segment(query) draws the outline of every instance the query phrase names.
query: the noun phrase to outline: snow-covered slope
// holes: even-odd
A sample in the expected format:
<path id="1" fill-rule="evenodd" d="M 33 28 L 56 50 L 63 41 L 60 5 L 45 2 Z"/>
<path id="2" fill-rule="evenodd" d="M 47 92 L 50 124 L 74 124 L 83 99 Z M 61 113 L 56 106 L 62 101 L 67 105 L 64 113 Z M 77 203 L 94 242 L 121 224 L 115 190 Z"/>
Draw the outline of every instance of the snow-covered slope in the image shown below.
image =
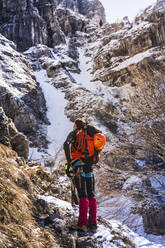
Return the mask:
<path id="1" fill-rule="evenodd" d="M 60 152 L 64 150 L 63 149 L 63 144 L 69 132 L 73 129 L 73 125 L 70 120 L 66 118 L 65 112 L 66 102 L 64 93 L 54 87 L 51 83 L 51 79 L 48 78 L 45 70 L 39 70 L 35 72 L 35 76 L 37 81 L 42 89 L 46 100 L 47 110 L 47 116 L 50 123 L 50 124 L 47 128 L 47 140 L 48 140 L 50 144 L 48 145 L 47 154 L 38 152 L 36 148 L 31 148 L 31 158 L 34 159 L 40 159 L 45 156 L 48 156 L 54 158 L 59 158 L 59 156 L 63 158 L 64 154 Z M 60 162 L 58 161 L 60 160 L 56 159 L 56 163 Z"/>
<path id="2" fill-rule="evenodd" d="M 100 217 L 98 221 L 98 226 L 97 230 L 95 234 L 89 233 L 88 232 L 85 236 L 90 240 L 89 236 L 90 237 L 96 241 L 97 245 L 102 248 L 115 248 L 119 247 L 132 248 L 132 247 L 137 248 L 143 247 L 144 248 L 161 248 L 165 247 L 164 245 L 159 244 L 160 240 L 157 240 L 157 242 L 153 242 L 137 234 L 130 229 L 125 225 L 121 224 L 121 222 L 114 220 L 107 221 L 106 219 Z M 55 207 L 53 208 L 59 208 L 61 212 L 65 213 L 66 217 L 71 215 L 72 220 L 74 221 L 75 217 L 76 219 L 78 215 L 78 209 L 76 208 L 73 209 L 70 203 L 66 203 L 65 201 L 60 200 L 55 197 L 49 196 L 42 196 L 38 195 L 38 198 L 43 200 L 47 202 L 48 206 L 51 205 Z"/>

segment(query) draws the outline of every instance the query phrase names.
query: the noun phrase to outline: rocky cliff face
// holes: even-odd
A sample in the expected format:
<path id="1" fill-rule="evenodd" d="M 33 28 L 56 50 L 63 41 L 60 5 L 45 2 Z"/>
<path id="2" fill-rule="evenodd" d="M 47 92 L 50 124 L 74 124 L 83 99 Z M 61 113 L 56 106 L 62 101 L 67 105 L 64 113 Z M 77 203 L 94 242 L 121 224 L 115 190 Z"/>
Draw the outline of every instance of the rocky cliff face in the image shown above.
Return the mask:
<path id="1" fill-rule="evenodd" d="M 158 56 L 163 54 L 163 47 L 165 40 L 165 25 L 164 8 L 165 10 L 164 2 L 159 2 L 153 7 L 147 8 L 142 15 L 136 17 L 135 21 L 134 26 L 122 26 L 121 24 L 108 26 L 105 28 L 101 47 L 94 59 L 94 71 L 101 69 L 101 73 L 97 74 L 96 78 L 101 79 L 100 80 L 109 84 L 109 86 L 117 86 L 121 85 L 126 82 L 130 81 L 134 82 L 136 80 L 135 77 L 134 65 L 138 59 L 135 55 L 138 54 L 142 58 L 139 64 L 145 63 L 145 66 L 141 66 L 140 70 L 143 70 L 143 68 L 148 66 L 148 65 L 155 68 L 154 61 L 150 58 L 153 56 L 148 56 L 142 53 L 147 51 L 155 53 L 155 51 Z M 162 71 L 164 70 L 163 66 L 161 62 L 157 61 L 159 63 L 158 68 Z M 120 28 L 118 32 L 118 26 L 123 28 Z M 147 63 L 143 62 L 148 59 Z M 154 48 L 153 50 L 149 50 L 150 48 Z M 135 56 L 134 58 L 135 60 L 133 62 L 133 56 Z M 132 62 L 131 63 L 130 58 L 132 58 Z M 121 64 L 123 66 L 116 66 Z"/>
<path id="2" fill-rule="evenodd" d="M 165 143 L 164 128 L 165 121 L 164 116 L 164 109 L 165 79 L 164 75 L 165 65 L 165 55 L 164 51 L 165 37 L 165 1 L 158 1 L 155 5 L 151 6 L 145 10 L 142 14 L 137 16 L 134 24 L 129 24 L 124 22 L 117 24 L 105 25 L 100 32 L 100 47 L 97 43 L 97 51 L 93 57 L 94 61 L 93 69 L 94 81 L 102 81 L 104 85 L 109 87 L 114 97 L 109 98 L 109 102 L 103 106 L 98 110 L 100 119 L 106 125 L 111 122 L 113 118 L 117 126 L 117 132 L 124 142 L 124 147 L 120 146 L 120 151 L 111 150 L 111 155 L 109 158 L 109 164 L 118 166 L 122 164 L 126 166 L 127 162 L 140 170 L 139 162 L 144 162 L 141 170 L 148 169 L 154 166 L 161 171 L 163 167 L 165 159 L 165 151 L 164 147 Z M 161 220 L 161 215 L 156 217 L 156 213 L 161 213 L 164 217 L 164 208 L 160 201 L 156 207 L 157 201 L 153 202 L 147 202 L 146 209 L 142 207 L 144 228 L 147 233 L 161 234 L 162 227 Z M 95 34 L 91 40 L 92 43 L 96 38 Z M 123 89 L 126 95 L 123 98 Z M 156 225 L 156 220 L 160 223 Z M 126 163 L 125 156 L 128 158 Z M 91 54 L 88 50 L 88 54 Z"/>
<path id="3" fill-rule="evenodd" d="M 42 123 L 48 124 L 48 120 L 46 116 L 46 109 L 45 100 L 42 92 L 39 86 L 35 80 L 32 69 L 29 63 L 24 56 L 16 51 L 14 43 L 10 42 L 0 34 L 0 55 L 1 59 L 0 64 L 1 71 L 0 78 L 0 105 L 3 109 L 8 117 L 11 118 L 15 125 L 18 130 L 28 136 L 32 141 L 37 143 L 37 136 L 41 138 L 39 127 Z M 36 136 L 36 138 L 33 137 Z"/>
<path id="4" fill-rule="evenodd" d="M 107 116 L 107 121 L 112 119 L 112 115 L 120 115 L 121 120 L 131 123 L 132 126 L 139 128 L 139 123 L 142 122 L 144 127 L 150 120 L 151 129 L 151 133 L 157 130 L 153 131 L 153 126 L 164 125 L 163 103 L 164 85 L 164 71 L 165 67 L 164 46 L 165 39 L 164 35 L 165 31 L 164 15 L 165 11 L 165 1 L 158 1 L 155 5 L 151 6 L 144 11 L 144 13 L 136 17 L 134 24 L 129 24 L 124 22 L 119 24 L 105 25 L 100 32 L 100 45 L 94 57 L 94 63 L 93 70 L 94 80 L 101 80 L 105 85 L 116 89 L 116 93 L 115 98 L 120 98 L 120 108 L 118 109 L 119 105 L 111 101 L 113 106 L 108 111 L 108 108 L 104 111 Z M 125 93 L 125 97 L 121 99 L 123 89 L 127 89 Z M 140 138 L 140 133 L 138 138 L 136 135 L 135 142 Z M 152 134 L 152 141 L 156 138 Z M 163 135 L 163 130 L 161 127 L 161 132 Z M 158 137 L 159 141 L 161 142 L 160 136 Z M 96 39 L 94 35 L 92 39 Z M 146 143 L 150 143 L 148 139 Z M 164 154 L 163 149 L 162 152 Z"/>
<path id="5" fill-rule="evenodd" d="M 96 16 L 100 19 L 98 21 L 106 22 L 105 21 L 105 15 L 103 6 L 99 0 L 90 1 L 86 0 L 78 0 L 78 5 L 79 13 L 85 16 L 90 19 L 91 19 L 95 16 Z"/>
<path id="6" fill-rule="evenodd" d="M 55 0 L 44 1 L 42 0 L 38 1 L 34 0 L 14 1 L 4 1 L 6 0 L 0 2 L 0 31 L 4 36 L 13 41 L 17 44 L 17 50 L 24 50 L 34 45 L 39 44 L 44 44 L 52 47 L 53 46 L 62 43 L 66 42 L 65 36 L 71 36 L 77 31 L 81 31 L 85 30 L 85 26 L 88 21 L 85 17 L 91 19 L 97 16 L 98 22 L 105 22 L 105 16 L 103 7 L 98 0 L 91 1 L 79 0 L 75 1 L 69 0 L 63 0 L 59 1 Z"/>
<path id="7" fill-rule="evenodd" d="M 5 114 L 2 108 L 0 108 L 0 143 L 1 143 L 11 148 L 18 153 L 18 156 L 28 159 L 29 155 L 29 144 L 28 140 L 24 134 L 19 132 L 18 131 L 15 126 L 11 119 L 8 118 Z"/>

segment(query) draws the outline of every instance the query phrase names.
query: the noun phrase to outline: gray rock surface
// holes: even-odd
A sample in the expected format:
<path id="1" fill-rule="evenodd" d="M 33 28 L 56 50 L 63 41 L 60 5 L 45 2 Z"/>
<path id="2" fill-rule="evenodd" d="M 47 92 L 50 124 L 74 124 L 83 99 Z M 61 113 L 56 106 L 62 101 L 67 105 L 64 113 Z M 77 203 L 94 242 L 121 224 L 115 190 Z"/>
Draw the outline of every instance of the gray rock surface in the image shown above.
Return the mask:
<path id="1" fill-rule="evenodd" d="M 164 222 L 165 216 L 165 210 L 164 203 L 159 203 L 147 202 L 143 209 L 143 221 L 145 232 L 149 234 L 153 234 L 158 235 L 165 234 L 165 220 Z"/>
<path id="2" fill-rule="evenodd" d="M 61 43 L 65 43 L 65 35 L 69 36 L 73 35 L 77 31 L 82 31 L 88 21 L 85 17 L 92 19 L 93 17 L 97 16 L 98 21 L 104 22 L 105 18 L 104 9 L 100 1 L 96 0 L 92 1 L 83 0 L 72 1 L 74 0 L 38 0 L 40 1 L 32 0 L 24 0 L 10 1 L 2 0 L 0 4 L 0 31 L 4 36 L 13 41 L 17 44 L 17 49 L 22 51 L 34 45 L 41 44 L 45 44 L 49 46 L 57 45 Z"/>
<path id="3" fill-rule="evenodd" d="M 104 8 L 99 0 L 87 1 L 89 0 L 79 0 L 78 2 L 79 12 L 84 15 L 91 19 L 96 15 L 100 17 L 100 20 L 105 21 L 105 17 Z"/>
<path id="4" fill-rule="evenodd" d="M 46 114 L 46 106 L 44 96 L 39 86 L 35 80 L 32 69 L 29 63 L 22 54 L 18 53 L 14 48 L 14 43 L 9 41 L 0 34 L 0 68 L 1 72 L 0 77 L 0 105 L 4 110 L 6 115 L 11 118 L 15 125 L 18 130 L 23 133 L 36 142 L 37 139 L 33 136 L 40 137 L 39 131 L 39 126 L 42 124 L 49 124 Z"/>
<path id="5" fill-rule="evenodd" d="M 0 107 L 0 143 L 1 143 L 9 147 L 10 147 L 18 153 L 18 156 L 28 159 L 29 153 L 29 142 L 27 138 L 23 133 L 19 132 L 18 131 L 15 126 L 11 119 L 10 119 L 6 116 L 4 111 L 2 107 Z"/>
<path id="6" fill-rule="evenodd" d="M 98 79 L 104 82 L 110 86 L 120 86 L 124 83 L 135 82 L 137 77 L 139 77 L 138 70 L 142 72 L 145 67 L 145 75 L 151 71 L 146 69 L 149 65 L 150 68 L 155 67 L 153 59 L 143 60 L 140 62 L 141 64 L 138 69 L 132 68 L 129 65 L 120 69 L 120 66 L 116 71 L 117 65 L 123 62 L 139 53 L 142 53 L 152 48 L 157 47 L 155 51 L 160 53 L 160 57 L 163 52 L 163 48 L 165 40 L 165 5 L 164 1 L 158 1 L 157 4 L 147 8 L 142 14 L 136 17 L 134 26 L 124 25 L 124 18 L 123 22 L 109 25 L 105 26 L 102 31 L 102 45 L 96 54 L 94 58 L 94 71 L 101 69 L 100 73 L 96 74 L 95 79 Z M 162 72 L 162 62 L 157 61 L 158 66 Z M 149 75 L 148 76 L 148 80 L 150 80 Z M 136 57 L 134 61 L 136 62 Z"/>

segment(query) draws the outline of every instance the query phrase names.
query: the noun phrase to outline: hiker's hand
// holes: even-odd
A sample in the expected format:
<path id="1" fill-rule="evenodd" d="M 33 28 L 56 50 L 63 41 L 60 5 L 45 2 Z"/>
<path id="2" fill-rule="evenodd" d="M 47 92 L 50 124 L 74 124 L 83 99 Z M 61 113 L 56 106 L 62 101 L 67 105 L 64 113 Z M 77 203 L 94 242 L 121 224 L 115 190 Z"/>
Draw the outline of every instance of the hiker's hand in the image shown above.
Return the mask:
<path id="1" fill-rule="evenodd" d="M 103 167 L 102 166 L 99 162 L 97 165 L 97 166 L 99 169 Z"/>
<path id="2" fill-rule="evenodd" d="M 102 164 L 99 162 L 96 164 L 97 169 L 103 168 Z"/>
<path id="3" fill-rule="evenodd" d="M 68 177 L 72 177 L 69 169 L 67 171 L 66 169 L 66 174 Z"/>
<path id="4" fill-rule="evenodd" d="M 65 171 L 67 176 L 70 177 L 71 177 L 70 169 L 70 165 L 71 164 L 67 163 L 65 165 Z"/>

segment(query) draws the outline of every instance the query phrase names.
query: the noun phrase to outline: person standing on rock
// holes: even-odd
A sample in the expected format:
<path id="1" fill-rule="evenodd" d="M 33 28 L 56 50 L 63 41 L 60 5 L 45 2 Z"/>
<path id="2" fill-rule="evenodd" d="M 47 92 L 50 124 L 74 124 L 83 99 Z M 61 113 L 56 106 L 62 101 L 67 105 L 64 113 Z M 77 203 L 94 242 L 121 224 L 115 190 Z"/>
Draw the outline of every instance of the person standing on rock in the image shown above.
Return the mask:
<path id="1" fill-rule="evenodd" d="M 77 229 L 87 233 L 88 226 L 90 230 L 95 231 L 97 228 L 97 204 L 95 195 L 94 190 L 94 177 L 93 170 L 92 166 L 97 163 L 99 159 L 100 153 L 105 144 L 105 137 L 100 130 L 93 126 L 87 125 L 85 121 L 81 119 L 76 119 L 73 127 L 73 131 L 71 131 L 67 137 L 66 141 L 64 143 L 64 148 L 65 156 L 67 161 L 66 172 L 67 176 L 71 176 L 70 172 L 72 168 L 72 170 L 74 175 L 75 183 L 78 192 L 79 200 L 79 212 L 78 223 L 76 226 Z M 89 210 L 89 218 L 88 215 L 88 208 Z"/>

